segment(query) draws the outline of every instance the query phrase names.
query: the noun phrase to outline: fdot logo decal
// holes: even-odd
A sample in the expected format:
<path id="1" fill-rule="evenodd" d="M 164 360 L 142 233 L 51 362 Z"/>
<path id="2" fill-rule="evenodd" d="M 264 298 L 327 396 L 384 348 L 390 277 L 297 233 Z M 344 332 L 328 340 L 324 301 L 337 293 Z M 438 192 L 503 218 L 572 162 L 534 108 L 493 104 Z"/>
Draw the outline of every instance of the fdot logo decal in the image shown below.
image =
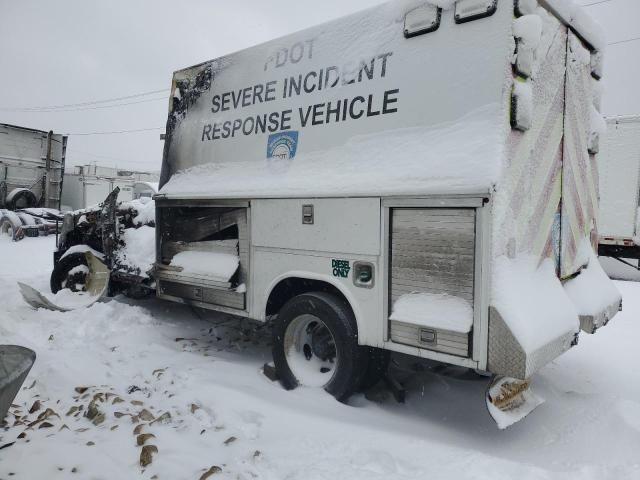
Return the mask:
<path id="1" fill-rule="evenodd" d="M 286 131 L 272 134 L 268 137 L 267 150 L 267 159 L 293 159 L 296 154 L 298 142 L 298 131 Z"/>

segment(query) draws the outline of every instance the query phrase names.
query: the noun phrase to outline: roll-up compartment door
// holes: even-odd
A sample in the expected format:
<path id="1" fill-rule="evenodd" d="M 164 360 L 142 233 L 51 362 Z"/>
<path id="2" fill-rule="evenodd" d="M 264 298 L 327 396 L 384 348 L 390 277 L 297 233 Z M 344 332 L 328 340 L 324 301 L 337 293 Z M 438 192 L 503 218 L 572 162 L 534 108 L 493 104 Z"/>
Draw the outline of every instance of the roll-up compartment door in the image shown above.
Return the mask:
<path id="1" fill-rule="evenodd" d="M 389 316 L 390 322 L 389 329 L 391 341 L 466 357 L 470 356 L 471 332 L 473 319 L 476 213 L 474 208 L 393 208 L 390 217 Z"/>

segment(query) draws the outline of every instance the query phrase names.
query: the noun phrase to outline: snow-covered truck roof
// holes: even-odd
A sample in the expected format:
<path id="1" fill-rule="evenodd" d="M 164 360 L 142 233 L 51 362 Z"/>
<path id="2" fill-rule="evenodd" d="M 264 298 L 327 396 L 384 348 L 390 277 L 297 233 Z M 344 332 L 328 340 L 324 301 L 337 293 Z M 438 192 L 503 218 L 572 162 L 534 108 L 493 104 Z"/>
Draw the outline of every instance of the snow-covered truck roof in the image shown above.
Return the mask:
<path id="1" fill-rule="evenodd" d="M 424 2 L 403 1 L 392 2 L 174 73 L 172 106 L 168 123 L 160 194 L 217 197 L 255 197 L 327 195 L 353 196 L 366 195 L 458 193 L 487 194 L 497 180 L 507 125 L 505 114 L 506 73 L 513 48 L 512 24 L 513 12 L 504 1 L 494 14 L 477 22 L 456 23 L 454 3 L 442 10 Z M 411 23 L 434 21 L 431 32 L 411 37 Z"/>
<path id="2" fill-rule="evenodd" d="M 350 196 L 412 194 L 487 194 L 498 181 L 508 127 L 511 60 L 514 49 L 513 25 L 514 2 L 487 0 L 394 1 L 174 73 L 161 179 L 161 195 L 205 197 Z M 569 0 L 541 0 L 541 4 L 572 29 L 595 51 L 600 41 L 596 30 Z M 515 9 L 536 11 L 536 2 L 521 0 Z"/>

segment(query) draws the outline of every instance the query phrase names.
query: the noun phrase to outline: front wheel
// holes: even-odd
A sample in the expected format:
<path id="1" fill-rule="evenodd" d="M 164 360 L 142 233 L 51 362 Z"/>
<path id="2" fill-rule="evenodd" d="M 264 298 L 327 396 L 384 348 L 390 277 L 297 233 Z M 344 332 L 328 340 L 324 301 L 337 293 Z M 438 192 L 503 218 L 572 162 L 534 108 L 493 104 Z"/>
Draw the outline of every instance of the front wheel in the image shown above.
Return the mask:
<path id="1" fill-rule="evenodd" d="M 276 370 L 281 383 L 287 389 L 292 389 L 299 385 L 314 387 L 321 387 L 340 401 L 344 401 L 361 385 L 366 369 L 368 357 L 367 350 L 358 345 L 357 326 L 354 315 L 347 303 L 334 295 L 323 292 L 311 292 L 294 297 L 283 307 L 274 323 L 273 334 L 273 357 Z"/>
<path id="2" fill-rule="evenodd" d="M 82 292 L 86 291 L 86 285 L 89 273 L 89 269 L 86 257 L 84 253 L 73 253 L 64 257 L 56 263 L 52 272 L 50 279 L 50 285 L 52 293 L 56 293 L 60 290 L 67 288 L 74 292 Z"/>

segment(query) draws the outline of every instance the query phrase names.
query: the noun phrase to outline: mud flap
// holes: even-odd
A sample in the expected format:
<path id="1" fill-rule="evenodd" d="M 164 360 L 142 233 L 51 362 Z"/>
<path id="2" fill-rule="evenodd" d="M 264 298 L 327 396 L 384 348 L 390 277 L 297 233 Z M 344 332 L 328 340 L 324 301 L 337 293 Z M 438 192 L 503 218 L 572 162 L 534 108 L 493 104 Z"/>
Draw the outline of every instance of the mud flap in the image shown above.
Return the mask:
<path id="1" fill-rule="evenodd" d="M 504 429 L 523 419 L 536 408 L 545 401 L 536 395 L 530 388 L 529 381 L 525 381 L 507 377 L 499 376 L 494 376 L 489 384 L 486 393 L 486 404 L 490 414 L 500 429 Z"/>
<path id="2" fill-rule="evenodd" d="M 91 306 L 106 294 L 108 287 L 110 272 L 106 265 L 89 251 L 85 252 L 89 271 L 87 275 L 86 290 L 88 294 L 85 301 L 71 306 L 61 306 L 57 305 L 43 294 L 32 287 L 23 283 L 18 282 L 19 287 L 24 300 L 32 307 L 36 309 L 43 308 L 48 310 L 64 312 L 70 311 Z"/>

